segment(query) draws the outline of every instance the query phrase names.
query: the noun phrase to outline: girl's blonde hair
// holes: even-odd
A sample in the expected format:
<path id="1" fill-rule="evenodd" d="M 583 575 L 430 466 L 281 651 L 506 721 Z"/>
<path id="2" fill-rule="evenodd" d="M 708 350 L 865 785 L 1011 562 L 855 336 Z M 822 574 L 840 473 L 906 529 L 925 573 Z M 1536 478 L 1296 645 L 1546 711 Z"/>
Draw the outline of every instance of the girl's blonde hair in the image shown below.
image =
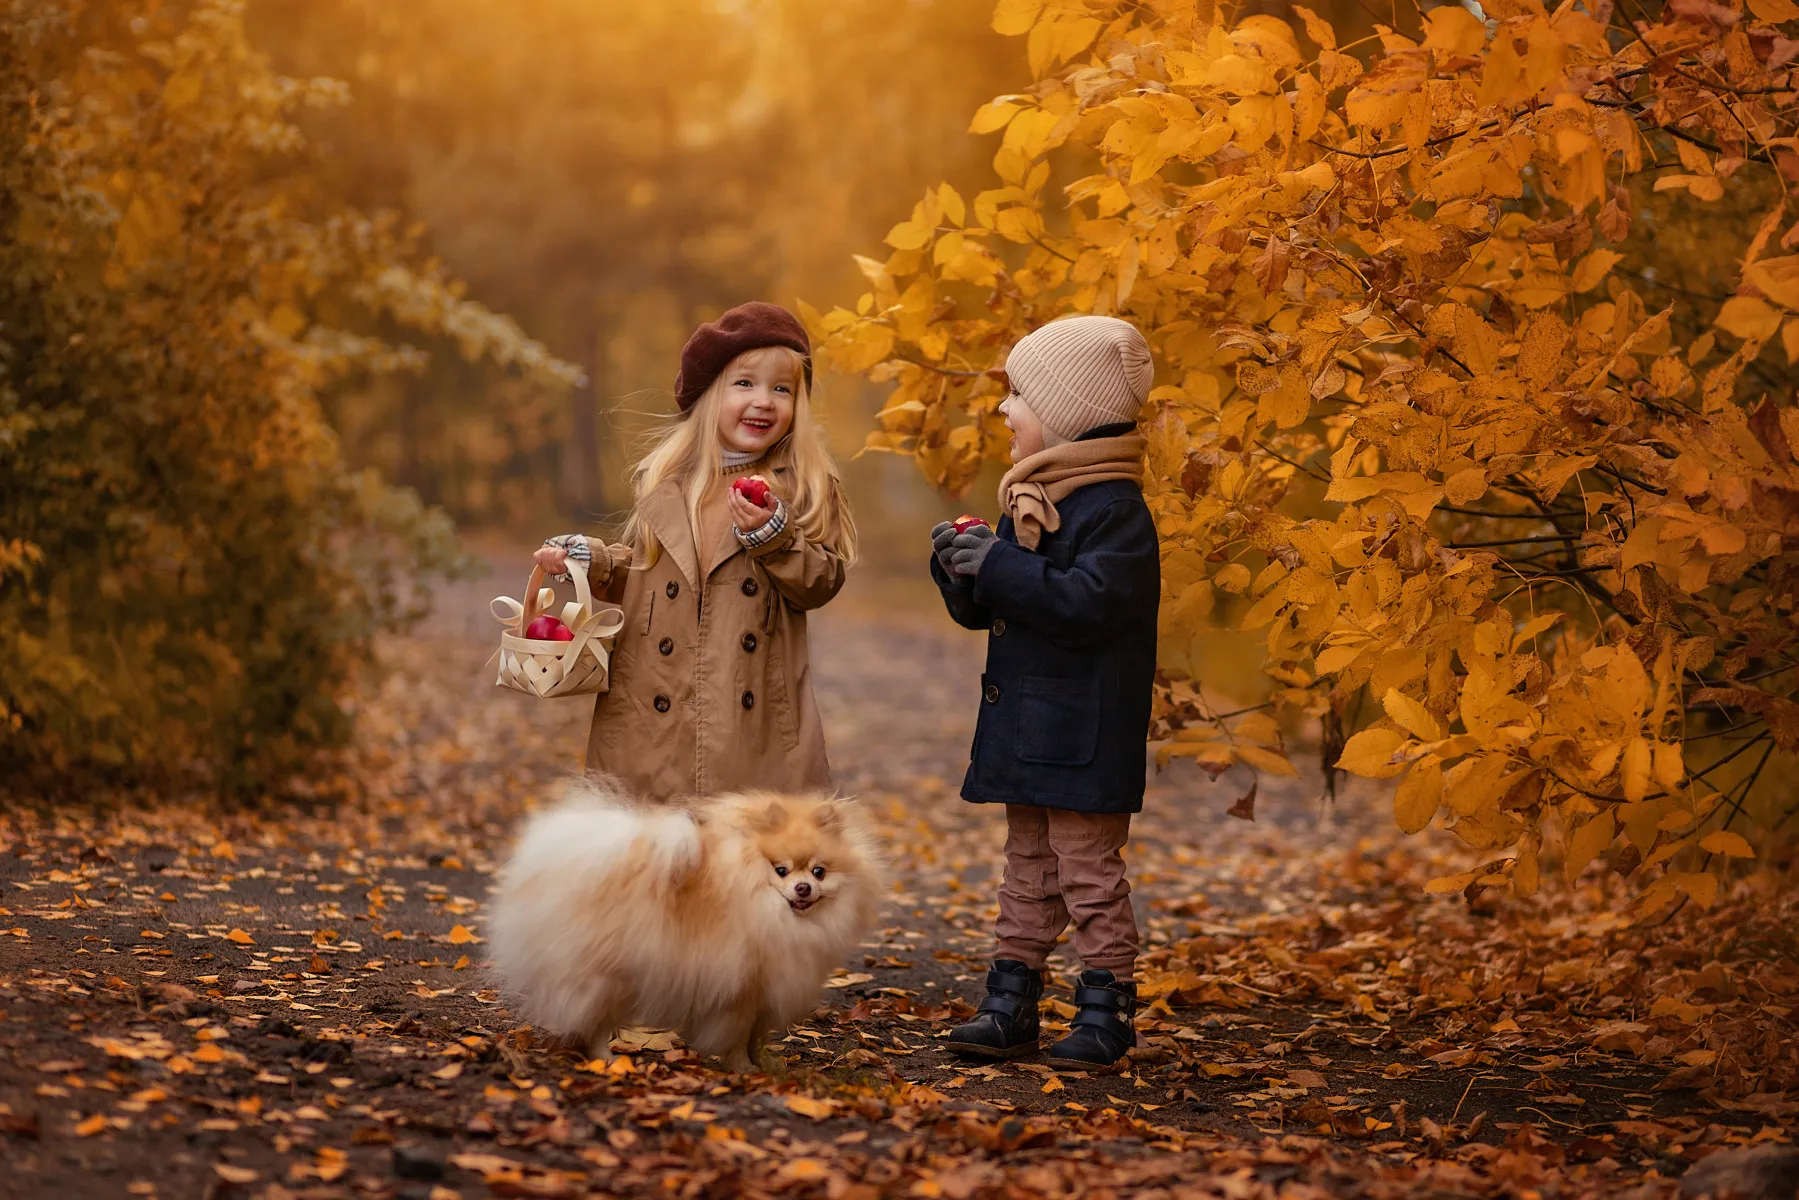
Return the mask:
<path id="1" fill-rule="evenodd" d="M 642 566 L 654 565 L 662 549 L 640 513 L 643 499 L 670 480 L 680 484 L 691 529 L 699 530 L 699 513 L 711 494 L 724 488 L 723 445 L 719 435 L 718 410 L 732 370 L 744 360 L 774 355 L 789 369 L 794 392 L 791 429 L 767 454 L 767 465 L 790 468 L 792 495 L 784 495 L 789 521 L 809 542 L 831 546 L 849 565 L 855 563 L 858 537 L 843 494 L 840 475 L 817 427 L 812 423 L 804 357 L 786 346 L 773 346 L 747 351 L 733 359 L 684 415 L 675 421 L 636 465 L 633 472 L 634 507 L 622 533 L 626 544 L 643 547 Z"/>

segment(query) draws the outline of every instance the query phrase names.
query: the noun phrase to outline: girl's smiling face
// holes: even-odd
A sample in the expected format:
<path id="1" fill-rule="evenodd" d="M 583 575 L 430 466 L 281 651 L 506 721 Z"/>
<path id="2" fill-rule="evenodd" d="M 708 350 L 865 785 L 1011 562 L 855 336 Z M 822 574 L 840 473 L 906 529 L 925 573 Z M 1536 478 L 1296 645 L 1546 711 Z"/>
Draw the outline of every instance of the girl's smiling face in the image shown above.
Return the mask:
<path id="1" fill-rule="evenodd" d="M 722 373 L 718 412 L 720 440 L 727 449 L 739 453 L 764 454 L 786 435 L 793 422 L 797 381 L 794 377 L 792 357 L 778 351 L 756 350 L 737 356 Z"/>

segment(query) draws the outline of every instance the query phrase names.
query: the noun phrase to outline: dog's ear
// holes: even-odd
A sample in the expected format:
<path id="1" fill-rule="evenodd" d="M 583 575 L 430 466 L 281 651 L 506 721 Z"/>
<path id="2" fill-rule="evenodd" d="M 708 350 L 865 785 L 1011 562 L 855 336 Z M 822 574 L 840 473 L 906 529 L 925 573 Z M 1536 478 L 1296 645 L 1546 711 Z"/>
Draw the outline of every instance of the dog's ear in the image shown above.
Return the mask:
<path id="1" fill-rule="evenodd" d="M 777 830 L 786 822 L 786 807 L 779 798 L 771 798 L 756 805 L 749 810 L 747 817 L 747 825 L 753 832 L 768 833 Z"/>
<path id="2" fill-rule="evenodd" d="M 819 828 L 831 831 L 841 831 L 844 827 L 847 819 L 846 808 L 848 803 L 835 795 L 822 800 L 815 809 L 815 822 Z"/>

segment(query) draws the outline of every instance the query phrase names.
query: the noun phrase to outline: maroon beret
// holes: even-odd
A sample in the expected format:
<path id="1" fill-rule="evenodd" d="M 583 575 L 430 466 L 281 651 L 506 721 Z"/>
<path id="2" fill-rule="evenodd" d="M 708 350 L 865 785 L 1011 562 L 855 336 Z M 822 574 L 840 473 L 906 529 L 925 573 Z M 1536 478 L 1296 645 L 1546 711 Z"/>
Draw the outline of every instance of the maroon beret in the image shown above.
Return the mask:
<path id="1" fill-rule="evenodd" d="M 735 357 L 748 351 L 773 346 L 786 346 L 805 357 L 805 379 L 809 388 L 812 380 L 809 336 L 800 320 L 782 306 L 756 300 L 728 310 L 717 321 L 700 325 L 683 347 L 675 391 L 678 407 L 685 414 Z"/>

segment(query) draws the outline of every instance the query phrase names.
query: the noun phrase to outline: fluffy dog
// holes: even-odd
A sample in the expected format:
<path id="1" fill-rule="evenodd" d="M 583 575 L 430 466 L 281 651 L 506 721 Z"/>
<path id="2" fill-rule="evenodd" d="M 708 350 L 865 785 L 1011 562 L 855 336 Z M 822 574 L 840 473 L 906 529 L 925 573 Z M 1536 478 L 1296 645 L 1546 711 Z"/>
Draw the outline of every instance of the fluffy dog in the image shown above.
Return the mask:
<path id="1" fill-rule="evenodd" d="M 558 806 L 532 815 L 500 877 L 488 927 L 494 961 L 503 986 L 518 999 L 520 1015 L 538 1027 L 584 1043 L 595 1057 L 610 1058 L 609 1043 L 621 1026 L 674 1027 L 690 1046 L 740 1071 L 759 1061 L 765 1031 L 786 1028 L 813 1008 L 824 980 L 873 926 L 882 894 L 881 865 L 864 818 L 853 803 L 824 798 L 747 792 L 683 808 L 639 804 L 611 779 L 576 783 Z"/>

